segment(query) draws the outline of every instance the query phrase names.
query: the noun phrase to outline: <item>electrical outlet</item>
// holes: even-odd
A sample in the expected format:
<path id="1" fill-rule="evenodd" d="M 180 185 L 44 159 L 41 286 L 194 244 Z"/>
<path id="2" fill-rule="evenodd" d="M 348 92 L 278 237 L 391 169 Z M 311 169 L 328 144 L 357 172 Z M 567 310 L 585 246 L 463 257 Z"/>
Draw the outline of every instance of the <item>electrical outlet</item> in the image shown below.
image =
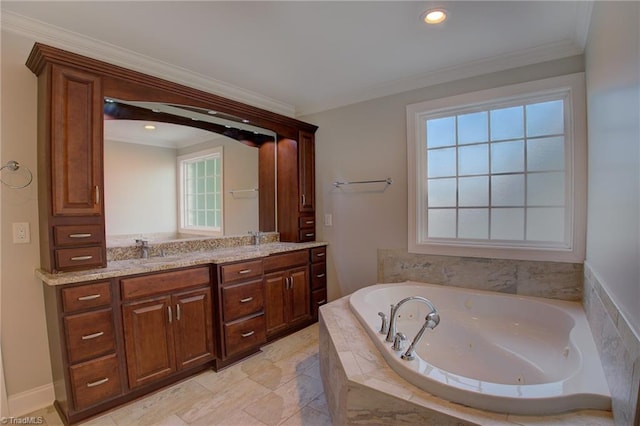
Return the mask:
<path id="1" fill-rule="evenodd" d="M 13 231 L 13 243 L 17 243 L 19 244 L 26 243 L 30 243 L 30 229 L 28 221 L 23 223 L 12 223 Z"/>

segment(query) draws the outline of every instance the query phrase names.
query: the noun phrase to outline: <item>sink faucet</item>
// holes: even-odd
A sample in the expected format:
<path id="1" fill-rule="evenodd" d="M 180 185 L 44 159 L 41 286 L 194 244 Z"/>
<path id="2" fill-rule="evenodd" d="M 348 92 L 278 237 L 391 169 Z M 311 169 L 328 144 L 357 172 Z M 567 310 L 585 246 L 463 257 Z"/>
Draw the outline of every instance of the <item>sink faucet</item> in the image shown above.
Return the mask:
<path id="1" fill-rule="evenodd" d="M 261 238 L 262 236 L 262 232 L 260 231 L 249 231 L 249 233 L 253 238 L 253 244 L 257 246 L 260 245 Z"/>
<path id="2" fill-rule="evenodd" d="M 148 240 L 142 238 L 140 239 L 136 239 L 136 245 L 140 247 L 141 251 L 141 258 L 145 259 L 149 258 L 149 249 Z"/>
<path id="3" fill-rule="evenodd" d="M 391 305 L 391 311 L 387 335 L 385 340 L 393 343 L 396 336 L 396 325 L 399 309 L 406 303 L 410 301 L 418 301 L 427 305 L 431 310 L 425 319 L 425 323 L 414 338 L 410 346 L 402 356 L 403 359 L 409 360 L 414 359 L 414 350 L 416 345 L 419 341 L 427 328 L 432 329 L 438 325 L 440 321 L 439 313 L 431 301 L 421 296 L 411 296 L 403 299 L 395 305 Z"/>

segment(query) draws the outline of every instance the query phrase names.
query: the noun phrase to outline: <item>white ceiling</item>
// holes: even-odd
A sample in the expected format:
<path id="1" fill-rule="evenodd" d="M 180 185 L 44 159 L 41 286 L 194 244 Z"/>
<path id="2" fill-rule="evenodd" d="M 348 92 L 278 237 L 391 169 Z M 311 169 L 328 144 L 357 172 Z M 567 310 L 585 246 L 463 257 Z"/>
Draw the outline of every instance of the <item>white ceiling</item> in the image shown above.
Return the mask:
<path id="1" fill-rule="evenodd" d="M 303 115 L 385 95 L 491 71 L 578 54 L 583 51 L 592 4 L 587 1 L 483 1 L 455 2 L 397 1 L 254 2 L 180 1 L 80 1 L 64 2 L 8 1 L 2 0 L 2 29 L 31 36 L 42 42 L 153 74 L 288 115 Z M 427 26 L 419 21 L 420 13 L 431 6 L 442 6 L 449 11 L 449 18 L 441 27 Z"/>

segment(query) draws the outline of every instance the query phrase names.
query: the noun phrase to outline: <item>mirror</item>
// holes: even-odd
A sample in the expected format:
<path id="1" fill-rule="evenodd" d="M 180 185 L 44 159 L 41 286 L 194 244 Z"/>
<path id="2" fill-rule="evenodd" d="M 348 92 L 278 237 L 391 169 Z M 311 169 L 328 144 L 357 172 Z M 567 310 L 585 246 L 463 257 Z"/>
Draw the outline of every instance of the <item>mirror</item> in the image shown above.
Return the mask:
<path id="1" fill-rule="evenodd" d="M 275 224 L 268 230 L 260 220 L 260 206 L 275 206 L 275 202 L 260 202 L 259 191 L 261 184 L 275 185 L 275 176 L 266 179 L 259 174 L 260 149 L 266 144 L 274 144 L 278 136 L 272 131 L 254 126 L 246 120 L 204 109 L 162 103 L 125 101 L 113 98 L 104 98 L 104 169 L 106 234 L 108 246 L 129 245 L 132 239 L 143 236 L 153 241 L 201 236 L 245 235 L 250 231 L 275 231 Z M 185 229 L 181 224 L 189 219 L 181 220 L 178 159 L 217 148 L 221 151 L 222 184 L 217 195 L 207 196 L 207 202 L 221 208 L 222 227 L 218 232 L 204 232 L 200 229 Z M 276 194 L 275 188 L 266 192 Z M 272 211 L 268 216 L 276 215 Z"/>

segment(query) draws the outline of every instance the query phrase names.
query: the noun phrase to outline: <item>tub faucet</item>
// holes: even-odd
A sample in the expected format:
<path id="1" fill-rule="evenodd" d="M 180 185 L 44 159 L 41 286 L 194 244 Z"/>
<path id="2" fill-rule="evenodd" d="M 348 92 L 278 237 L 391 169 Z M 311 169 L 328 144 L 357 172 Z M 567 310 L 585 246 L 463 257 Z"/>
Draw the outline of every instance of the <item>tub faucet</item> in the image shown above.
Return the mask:
<path id="1" fill-rule="evenodd" d="M 401 358 L 405 360 L 411 360 L 415 359 L 415 347 L 418 343 L 422 337 L 427 328 L 434 329 L 439 323 L 440 319 L 439 315 L 437 311 L 432 311 L 426 316 L 425 321 L 422 327 L 418 332 L 406 352 L 401 355 Z"/>
<path id="2" fill-rule="evenodd" d="M 437 310 L 431 301 L 423 297 L 419 296 L 410 296 L 400 301 L 396 304 L 391 306 L 391 310 L 388 330 L 387 335 L 385 340 L 388 342 L 393 342 L 396 334 L 396 323 L 399 310 L 404 304 L 410 301 L 419 301 L 427 305 L 431 310 L 430 314 L 426 316 L 428 317 L 434 325 L 429 328 L 434 328 L 438 325 L 439 321 L 439 315 Z M 430 317 L 431 314 L 435 314 Z"/>
<path id="3" fill-rule="evenodd" d="M 145 259 L 149 258 L 149 249 L 148 240 L 144 239 L 140 238 L 142 239 L 136 239 L 136 245 L 140 246 L 141 252 L 141 258 Z"/>

